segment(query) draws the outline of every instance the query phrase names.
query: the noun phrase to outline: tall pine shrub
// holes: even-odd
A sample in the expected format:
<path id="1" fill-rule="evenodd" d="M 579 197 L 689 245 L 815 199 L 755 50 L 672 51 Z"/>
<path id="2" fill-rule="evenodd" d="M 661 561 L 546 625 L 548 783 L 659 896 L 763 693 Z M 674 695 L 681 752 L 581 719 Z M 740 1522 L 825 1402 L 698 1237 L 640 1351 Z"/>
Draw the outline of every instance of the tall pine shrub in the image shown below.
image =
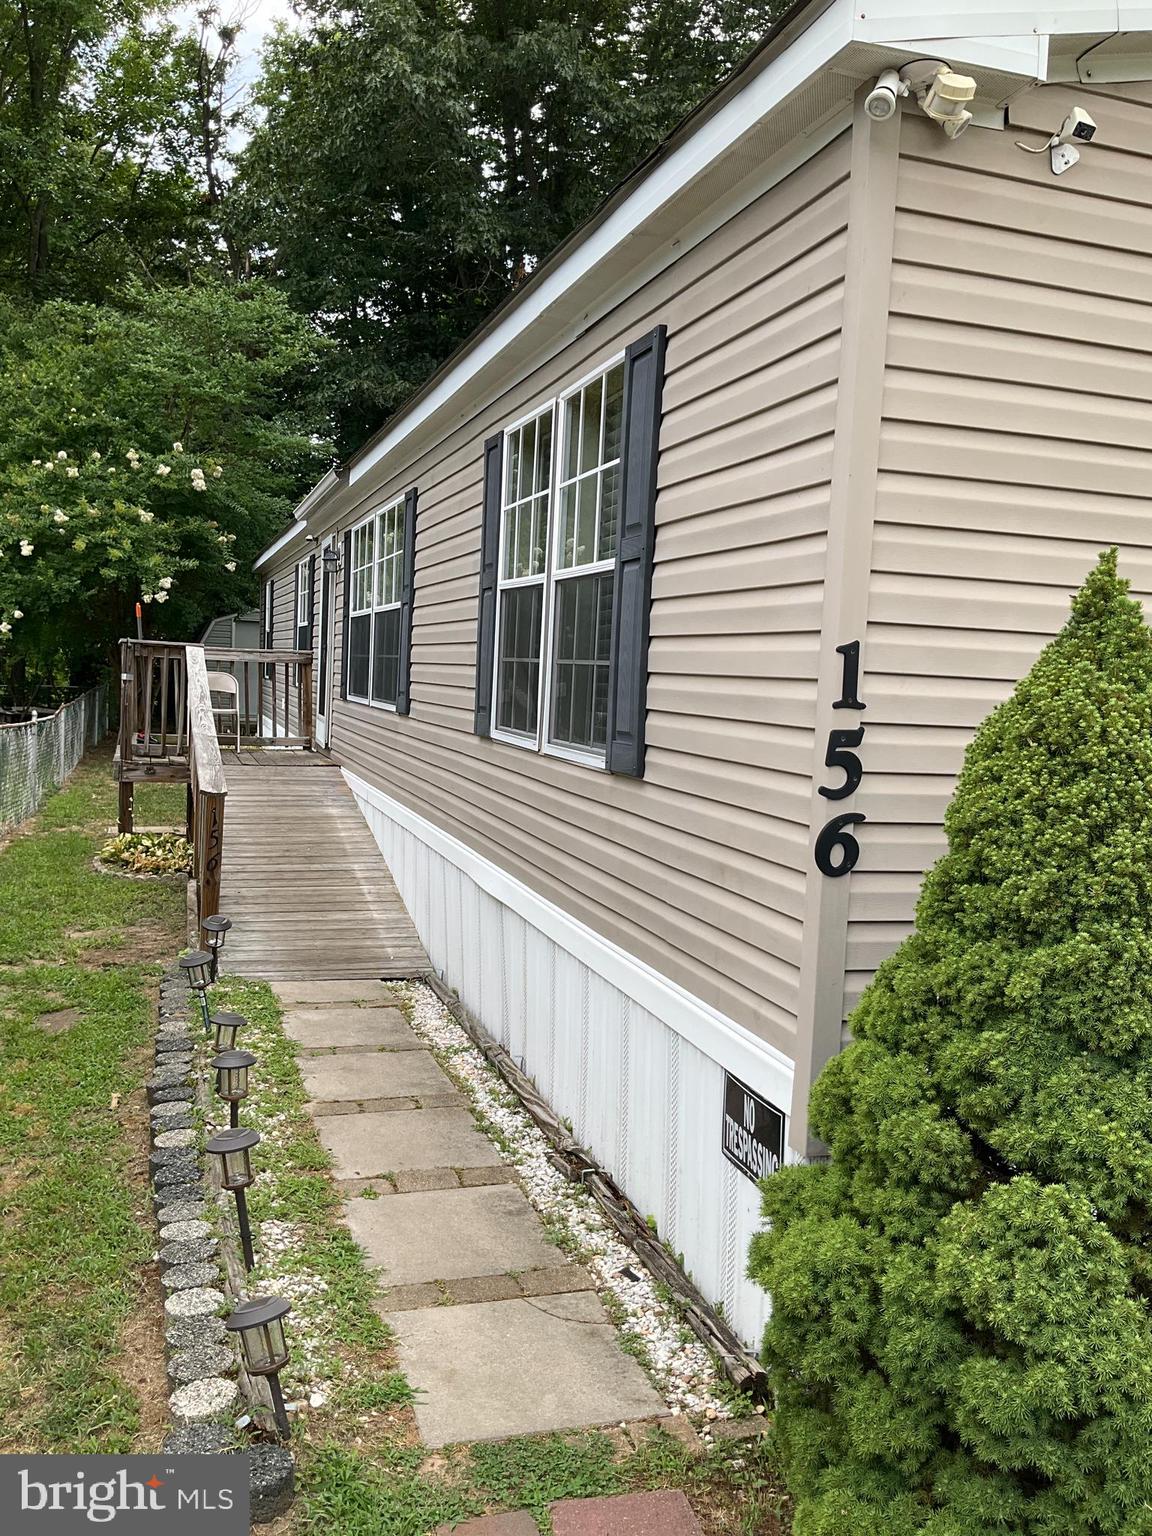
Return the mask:
<path id="1" fill-rule="evenodd" d="M 881 966 L 850 1021 L 855 1042 L 825 1068 L 812 1094 L 813 1125 L 832 1151 L 828 1163 L 784 1169 L 763 1186 L 768 1229 L 753 1241 L 751 1272 L 774 1298 L 763 1351 L 777 1392 L 779 1438 L 797 1505 L 795 1536 L 1150 1536 L 1152 1523 L 1152 634 L 1116 572 L 1116 551 L 1105 554 L 1073 602 L 1070 619 L 1008 701 L 995 710 L 972 741 L 945 823 L 949 850 L 924 881 L 914 934 Z"/>

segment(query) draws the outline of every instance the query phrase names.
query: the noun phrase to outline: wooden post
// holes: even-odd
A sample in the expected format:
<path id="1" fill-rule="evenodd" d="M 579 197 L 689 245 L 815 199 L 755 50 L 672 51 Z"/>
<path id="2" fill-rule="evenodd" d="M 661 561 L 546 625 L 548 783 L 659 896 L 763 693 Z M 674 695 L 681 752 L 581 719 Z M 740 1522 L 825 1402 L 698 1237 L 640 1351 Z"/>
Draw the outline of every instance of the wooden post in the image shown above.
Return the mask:
<path id="1" fill-rule="evenodd" d="M 211 706 L 204 649 L 190 644 L 186 651 L 191 793 L 193 797 L 194 849 L 194 873 L 197 885 L 197 918 L 199 924 L 219 911 L 225 797 L 227 788 Z M 206 937 L 201 926 L 201 946 L 205 945 Z"/>
<path id="2" fill-rule="evenodd" d="M 131 833 L 133 829 L 133 797 L 134 785 L 132 781 L 121 779 L 118 785 L 118 832 L 123 833 Z"/>
<path id="3" fill-rule="evenodd" d="M 222 860 L 225 797 L 224 793 L 202 792 L 199 796 L 199 817 L 202 829 L 203 851 L 200 871 L 198 916 L 201 948 L 207 948 L 207 934 L 203 927 L 205 920 L 219 912 Z"/>
<path id="4" fill-rule="evenodd" d="M 299 670 L 300 735 L 305 738 L 306 750 L 312 750 L 314 742 L 313 661 L 309 659 L 301 663 Z"/>
<path id="5" fill-rule="evenodd" d="M 132 642 L 125 640 L 121 642 L 120 655 L 121 666 L 120 711 L 118 734 L 119 757 L 122 767 L 133 762 L 137 711 L 137 700 L 135 654 Z"/>

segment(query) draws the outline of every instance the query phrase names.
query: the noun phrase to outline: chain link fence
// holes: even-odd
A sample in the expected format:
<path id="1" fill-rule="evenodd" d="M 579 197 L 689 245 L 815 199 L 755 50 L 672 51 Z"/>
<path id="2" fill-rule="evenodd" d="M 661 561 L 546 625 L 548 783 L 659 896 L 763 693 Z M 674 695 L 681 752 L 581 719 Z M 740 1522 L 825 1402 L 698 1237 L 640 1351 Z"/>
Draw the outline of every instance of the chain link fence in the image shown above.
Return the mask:
<path id="1" fill-rule="evenodd" d="M 97 745 L 108 731 L 109 685 L 105 682 L 57 709 L 53 714 L 18 724 L 0 725 L 0 836 L 32 816 L 46 797 L 68 779 L 87 747 Z"/>

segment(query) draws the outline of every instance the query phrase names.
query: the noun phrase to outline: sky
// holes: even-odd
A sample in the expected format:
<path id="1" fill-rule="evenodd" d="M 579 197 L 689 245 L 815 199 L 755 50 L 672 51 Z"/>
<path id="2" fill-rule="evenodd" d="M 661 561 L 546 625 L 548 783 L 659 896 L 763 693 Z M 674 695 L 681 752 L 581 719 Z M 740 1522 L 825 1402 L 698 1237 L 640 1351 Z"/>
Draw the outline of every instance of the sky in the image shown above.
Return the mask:
<path id="1" fill-rule="evenodd" d="M 290 0 L 220 0 L 220 10 L 224 19 L 243 18 L 243 26 L 239 39 L 238 49 L 239 61 L 235 79 L 237 84 L 247 88 L 258 75 L 260 50 L 265 38 L 271 31 L 277 21 L 292 22 L 293 16 Z M 194 2 L 173 7 L 173 19 L 194 27 L 200 5 Z"/>

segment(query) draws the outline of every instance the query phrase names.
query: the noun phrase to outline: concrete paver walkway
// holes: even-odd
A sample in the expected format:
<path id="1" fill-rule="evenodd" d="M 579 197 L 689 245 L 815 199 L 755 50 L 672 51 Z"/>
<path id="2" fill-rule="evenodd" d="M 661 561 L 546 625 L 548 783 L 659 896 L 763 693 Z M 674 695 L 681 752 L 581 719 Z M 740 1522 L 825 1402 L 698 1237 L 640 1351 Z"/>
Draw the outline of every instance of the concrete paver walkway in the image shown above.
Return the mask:
<path id="1" fill-rule="evenodd" d="M 421 1437 L 428 1447 L 663 1416 L 668 1410 L 636 1361 L 625 1353 L 585 1270 L 553 1246 L 501 1153 L 478 1128 L 465 1101 L 377 981 L 295 980 L 272 984 L 285 1008 L 285 1030 L 295 1042 L 321 1140 L 331 1155 L 349 1226 L 380 1278 L 379 1310 L 396 1334 L 401 1367 L 417 1394 L 415 1413 Z"/>

